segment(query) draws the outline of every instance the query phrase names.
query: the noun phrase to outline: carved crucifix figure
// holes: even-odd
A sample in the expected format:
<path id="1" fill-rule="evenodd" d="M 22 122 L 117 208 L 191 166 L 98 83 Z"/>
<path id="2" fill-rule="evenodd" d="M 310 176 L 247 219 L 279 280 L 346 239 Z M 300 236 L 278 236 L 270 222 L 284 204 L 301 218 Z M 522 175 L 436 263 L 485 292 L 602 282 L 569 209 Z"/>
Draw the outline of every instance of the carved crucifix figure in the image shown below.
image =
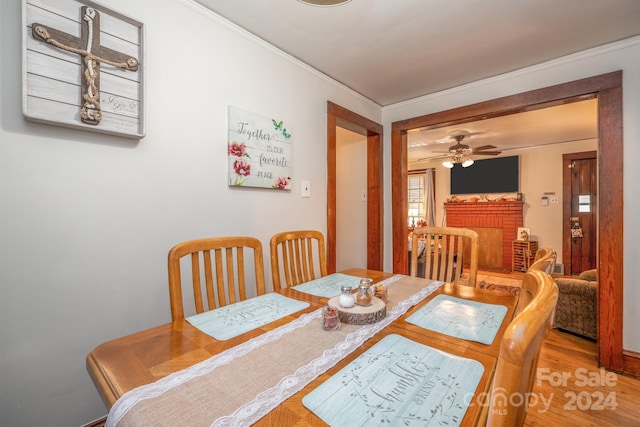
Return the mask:
<path id="1" fill-rule="evenodd" d="M 101 116 L 99 83 L 100 71 L 100 64 L 102 63 L 127 70 L 136 71 L 138 67 L 138 60 L 128 55 L 105 47 L 100 45 L 100 15 L 96 10 L 90 7 L 85 6 L 81 8 L 82 29 L 80 38 L 74 36 L 38 23 L 32 23 L 32 33 L 34 37 L 63 50 L 78 54 L 81 58 L 82 86 L 80 115 L 82 122 L 94 125 L 100 124 Z"/>

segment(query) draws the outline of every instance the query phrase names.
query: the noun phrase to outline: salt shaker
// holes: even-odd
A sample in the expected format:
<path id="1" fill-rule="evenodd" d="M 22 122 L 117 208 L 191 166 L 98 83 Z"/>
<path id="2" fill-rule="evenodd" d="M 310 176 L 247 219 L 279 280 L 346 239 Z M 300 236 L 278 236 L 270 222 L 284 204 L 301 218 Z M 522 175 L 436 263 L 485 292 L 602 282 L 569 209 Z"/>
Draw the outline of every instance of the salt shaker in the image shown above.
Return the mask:
<path id="1" fill-rule="evenodd" d="M 339 298 L 339 303 L 341 307 L 345 308 L 349 308 L 353 307 L 355 303 L 355 299 L 352 293 L 351 294 L 352 289 L 351 286 L 342 286 L 341 289 L 341 294 Z"/>

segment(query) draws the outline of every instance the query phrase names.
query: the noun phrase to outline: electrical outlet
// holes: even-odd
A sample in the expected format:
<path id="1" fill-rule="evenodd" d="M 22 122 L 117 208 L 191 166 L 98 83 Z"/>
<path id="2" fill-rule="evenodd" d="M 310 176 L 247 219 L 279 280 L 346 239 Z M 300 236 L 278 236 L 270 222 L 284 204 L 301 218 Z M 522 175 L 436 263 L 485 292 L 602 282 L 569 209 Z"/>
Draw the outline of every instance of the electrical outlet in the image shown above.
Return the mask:
<path id="1" fill-rule="evenodd" d="M 311 196 L 310 191 L 310 182 L 306 180 L 302 180 L 301 183 L 301 196 L 305 198 L 309 198 Z"/>
<path id="2" fill-rule="evenodd" d="M 367 200 L 367 191 L 365 190 L 361 190 L 360 201 L 362 202 L 366 202 Z"/>
<path id="3" fill-rule="evenodd" d="M 559 199 L 558 196 L 551 196 L 550 199 L 550 203 L 553 204 L 557 204 L 559 203 Z"/>

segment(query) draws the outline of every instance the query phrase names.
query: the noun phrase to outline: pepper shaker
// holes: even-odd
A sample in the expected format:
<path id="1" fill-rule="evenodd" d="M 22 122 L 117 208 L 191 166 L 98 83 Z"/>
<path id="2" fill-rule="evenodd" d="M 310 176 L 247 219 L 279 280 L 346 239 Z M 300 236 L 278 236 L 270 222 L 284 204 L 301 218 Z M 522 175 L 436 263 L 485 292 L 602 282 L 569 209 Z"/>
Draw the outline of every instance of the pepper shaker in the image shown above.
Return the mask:
<path id="1" fill-rule="evenodd" d="M 361 279 L 356 296 L 356 304 L 362 306 L 366 306 L 370 305 L 372 301 L 372 297 L 370 287 L 372 279 Z"/>

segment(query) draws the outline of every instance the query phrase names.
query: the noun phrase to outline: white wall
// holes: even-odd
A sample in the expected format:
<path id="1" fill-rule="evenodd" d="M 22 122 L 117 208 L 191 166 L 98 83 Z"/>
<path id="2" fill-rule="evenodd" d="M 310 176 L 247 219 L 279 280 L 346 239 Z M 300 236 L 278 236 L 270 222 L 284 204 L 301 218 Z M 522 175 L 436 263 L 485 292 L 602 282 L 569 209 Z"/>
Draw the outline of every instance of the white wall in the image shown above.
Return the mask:
<path id="1" fill-rule="evenodd" d="M 542 149 L 513 151 L 512 153 L 520 155 L 521 179 L 521 187 L 525 201 L 523 222 L 524 226 L 530 228 L 533 240 L 538 240 L 539 247 L 551 247 L 557 251 L 560 264 L 563 258 L 563 242 L 562 237 L 564 226 L 562 215 L 563 185 L 562 154 L 597 150 L 597 140 L 584 141 L 552 145 Z M 559 199 L 559 204 L 542 205 L 542 196 L 547 192 L 553 192 Z"/>
<path id="2" fill-rule="evenodd" d="M 326 233 L 326 104 L 328 99 L 379 123 L 382 109 L 364 98 L 228 24 L 188 0 L 161 0 L 149 1 L 111 0 L 100 3 L 144 23 L 146 36 L 144 59 L 145 81 L 146 138 L 137 141 L 24 121 L 21 109 L 21 0 L 0 1 L 0 109 L 0 310 L 0 426 L 77 426 L 107 414 L 106 410 L 85 368 L 85 356 L 99 343 L 170 321 L 166 265 L 167 250 L 175 243 L 204 236 L 251 235 L 260 239 L 265 247 L 265 268 L 269 287 L 268 240 L 273 233 L 289 229 L 312 228 Z M 286 192 L 263 189 L 229 188 L 226 183 L 227 105 L 286 120 L 295 141 L 292 151 L 293 190 Z M 300 180 L 311 181 L 312 198 L 301 198 Z"/>
<path id="3" fill-rule="evenodd" d="M 636 309 L 640 294 L 636 279 L 640 274 L 640 265 L 637 261 L 640 257 L 640 222 L 633 220 L 640 216 L 640 199 L 637 195 L 637 184 L 640 180 L 640 169 L 634 166 L 634 161 L 640 154 L 640 123 L 637 119 L 640 115 L 640 99 L 637 95 L 640 91 L 640 38 L 636 37 L 531 67 L 383 108 L 383 118 L 385 146 L 384 158 L 385 174 L 385 196 L 390 194 L 390 153 L 391 126 L 393 122 L 540 88 L 619 70 L 623 70 L 623 89 L 624 93 L 623 110 L 624 117 L 623 132 L 625 160 L 623 164 L 624 196 L 624 274 L 623 345 L 626 350 L 640 351 L 640 330 L 634 326 L 640 322 L 640 312 Z M 392 265 L 391 208 L 390 197 L 385 197 L 385 257 L 384 261 L 385 269 L 390 269 Z M 437 174 L 436 181 L 442 180 Z M 527 215 L 525 222 L 531 220 Z"/>
<path id="4" fill-rule="evenodd" d="M 336 199 L 336 270 L 338 271 L 353 267 L 367 268 L 367 202 L 361 201 L 361 193 L 367 191 L 367 138 L 343 128 L 337 127 L 336 157 L 337 180 Z"/>

